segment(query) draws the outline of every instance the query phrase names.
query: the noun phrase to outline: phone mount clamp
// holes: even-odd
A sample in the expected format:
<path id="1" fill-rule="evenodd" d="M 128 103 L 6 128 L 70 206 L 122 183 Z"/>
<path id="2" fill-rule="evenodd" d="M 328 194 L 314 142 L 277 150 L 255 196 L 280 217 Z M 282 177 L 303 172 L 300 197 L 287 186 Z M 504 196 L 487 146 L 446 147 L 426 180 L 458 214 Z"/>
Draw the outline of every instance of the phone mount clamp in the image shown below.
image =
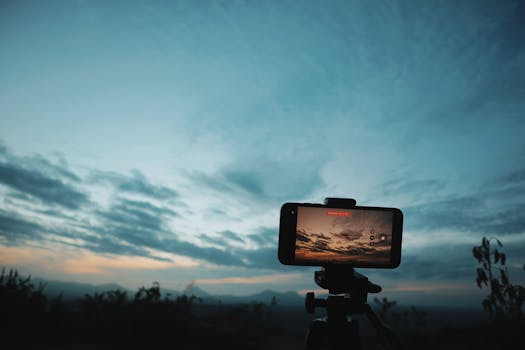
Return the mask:
<path id="1" fill-rule="evenodd" d="M 368 293 L 378 293 L 382 290 L 380 286 L 369 281 L 367 277 L 355 271 L 353 267 L 344 265 L 332 265 L 323 267 L 314 273 L 314 279 L 317 285 L 328 290 L 330 295 L 325 299 L 315 297 L 314 292 L 306 293 L 305 306 L 307 312 L 314 313 L 316 307 L 326 308 L 326 317 L 314 319 L 311 323 L 306 336 L 305 345 L 305 350 L 324 349 L 362 349 L 362 343 L 359 333 L 358 320 L 351 319 L 351 315 L 365 314 L 376 329 L 380 340 L 384 348 L 390 350 L 401 350 L 400 342 L 392 331 L 376 314 L 367 302 Z M 356 204 L 355 199 L 338 198 L 325 198 L 325 204 L 341 208 L 353 208 Z"/>

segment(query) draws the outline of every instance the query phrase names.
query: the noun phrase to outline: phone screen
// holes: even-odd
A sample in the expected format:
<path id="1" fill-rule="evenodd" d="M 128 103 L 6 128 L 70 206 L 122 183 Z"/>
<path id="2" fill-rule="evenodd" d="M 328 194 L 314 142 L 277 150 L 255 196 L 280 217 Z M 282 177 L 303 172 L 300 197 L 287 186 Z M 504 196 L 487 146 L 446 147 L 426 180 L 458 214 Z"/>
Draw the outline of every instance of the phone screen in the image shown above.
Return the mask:
<path id="1" fill-rule="evenodd" d="M 381 210 L 351 209 L 341 209 L 321 207 L 297 206 L 297 212 L 296 231 L 294 249 L 295 263 L 309 265 L 321 262 L 330 264 L 379 265 L 388 266 L 392 261 L 393 211 Z"/>

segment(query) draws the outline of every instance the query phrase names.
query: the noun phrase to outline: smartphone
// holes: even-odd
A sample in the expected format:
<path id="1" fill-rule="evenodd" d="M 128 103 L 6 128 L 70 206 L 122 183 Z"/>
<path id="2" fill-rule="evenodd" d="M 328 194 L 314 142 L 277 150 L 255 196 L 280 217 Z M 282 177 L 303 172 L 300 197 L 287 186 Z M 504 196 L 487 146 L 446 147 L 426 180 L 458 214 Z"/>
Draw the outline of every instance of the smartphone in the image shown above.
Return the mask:
<path id="1" fill-rule="evenodd" d="M 401 244 L 403 221 L 403 212 L 397 208 L 357 206 L 346 208 L 332 207 L 324 204 L 304 203 L 286 203 L 281 206 L 280 219 L 278 254 L 279 261 L 285 265 L 319 266 L 346 265 L 354 267 L 375 268 L 395 268 L 400 265 L 401 257 Z"/>

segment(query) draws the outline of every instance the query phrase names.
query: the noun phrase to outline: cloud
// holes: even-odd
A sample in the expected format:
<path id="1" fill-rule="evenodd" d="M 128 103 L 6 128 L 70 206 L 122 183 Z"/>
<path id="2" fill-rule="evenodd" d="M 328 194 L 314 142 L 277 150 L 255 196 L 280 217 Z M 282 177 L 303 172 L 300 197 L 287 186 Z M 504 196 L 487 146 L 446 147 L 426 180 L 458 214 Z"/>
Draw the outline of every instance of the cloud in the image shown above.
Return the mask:
<path id="1" fill-rule="evenodd" d="M 264 191 L 263 186 L 260 179 L 259 180 L 260 175 L 255 171 L 228 170 L 226 170 L 222 174 L 227 183 L 229 183 L 256 196 L 264 196 Z"/>
<path id="2" fill-rule="evenodd" d="M 27 220 L 24 218 L 13 212 L 8 212 L 0 209 L 0 236 L 1 236 L 7 239 L 8 243 L 15 243 L 25 240 L 42 238 L 42 236 L 46 231 L 44 227 L 34 222 Z"/>
<path id="3" fill-rule="evenodd" d="M 99 210 L 98 213 L 104 219 L 107 226 L 113 228 L 120 227 L 141 232 L 160 232 L 165 230 L 163 218 L 179 216 L 176 212 L 168 208 L 157 206 L 147 201 L 139 201 L 122 198 L 118 198 L 116 202 L 107 210 Z"/>
<path id="4" fill-rule="evenodd" d="M 162 242 L 166 251 L 182 255 L 191 257 L 195 259 L 203 260 L 214 264 L 226 266 L 244 266 L 246 265 L 238 255 L 239 254 L 234 254 L 235 249 L 230 249 L 224 250 L 212 247 L 202 247 L 192 243 L 175 239 L 167 239 Z"/>
<path id="5" fill-rule="evenodd" d="M 265 247 L 267 248 L 262 248 L 246 250 L 239 250 L 238 254 L 243 257 L 244 265 L 250 268 L 264 269 L 279 270 L 284 270 L 287 268 L 280 264 L 277 257 L 277 247 Z"/>
<path id="6" fill-rule="evenodd" d="M 229 259 L 221 263 L 225 263 L 235 262 L 244 267 L 261 269 L 282 270 L 283 266 L 277 260 L 278 229 L 274 228 L 268 228 L 264 227 L 256 230 L 256 233 L 243 235 L 230 231 L 221 231 L 218 236 L 212 236 L 204 233 L 199 237 L 205 242 L 227 248 L 235 258 L 236 260 Z M 244 248 L 249 241 L 256 244 L 254 248 Z M 241 246 L 236 245 L 232 246 L 231 243 L 232 242 L 241 243 Z"/>
<path id="7" fill-rule="evenodd" d="M 219 265 L 234 266 L 246 266 L 241 257 L 242 251 L 236 253 L 226 250 L 210 247 L 202 247 L 195 244 L 178 239 L 175 233 L 167 229 L 164 217 L 174 215 L 171 210 L 154 206 L 150 203 L 125 200 L 121 200 L 106 211 L 95 211 L 95 221 L 100 220 L 100 225 L 87 225 L 76 222 L 69 222 L 64 227 L 50 228 L 28 221 L 11 213 L 0 211 L 0 234 L 12 243 L 22 244 L 29 239 L 43 241 L 55 242 L 88 250 L 97 253 L 143 257 L 166 262 L 171 259 L 163 257 L 162 253 L 175 254 Z"/>
<path id="8" fill-rule="evenodd" d="M 142 270 L 149 271 L 192 267 L 196 265 L 194 261 L 177 257 L 176 261 L 168 260 L 162 261 L 155 259 L 133 255 L 119 254 L 114 254 L 100 255 L 95 252 L 83 249 L 78 249 L 64 250 L 60 244 L 53 242 L 44 247 L 27 246 L 23 247 L 4 247 L 0 245 L 0 265 L 7 266 L 17 266 L 22 262 L 26 264 L 31 263 L 33 270 L 44 270 L 48 273 L 55 273 L 59 271 L 66 274 L 71 274 L 77 278 L 79 274 L 98 275 L 115 275 L 115 271 L 120 274 L 131 271 L 136 272 Z"/>
<path id="9" fill-rule="evenodd" d="M 7 193 L 7 197 L 3 204 L 10 209 L 6 211 L 0 207 L 0 235 L 10 244 L 21 245 L 32 239 L 42 243 L 54 242 L 88 250 L 96 253 L 143 257 L 160 261 L 169 261 L 162 253 L 183 255 L 197 260 L 201 260 L 220 265 L 245 266 L 240 255 L 228 250 L 232 241 L 243 243 L 242 237 L 231 231 L 220 232 L 225 239 L 221 241 L 221 249 L 212 247 L 201 246 L 180 239 L 170 226 L 170 221 L 180 216 L 172 207 L 171 199 L 179 199 L 179 194 L 174 189 L 154 184 L 138 171 L 132 171 L 131 177 L 111 172 L 91 171 L 89 181 L 85 182 L 77 175 L 70 171 L 65 163 L 55 164 L 41 157 L 19 157 L 12 155 L 4 145 L 0 143 L 0 182 L 13 191 Z M 91 187 L 100 184 L 109 184 L 109 205 L 106 209 L 102 204 L 89 201 Z M 36 207 L 31 203 L 35 197 L 40 199 L 41 205 Z M 56 204 L 69 210 L 68 214 L 56 208 Z M 81 188 L 83 192 L 75 188 L 73 184 L 82 184 Z M 29 215 L 36 217 L 40 221 L 28 220 Z M 127 198 L 126 195 L 133 195 L 133 199 Z M 177 205 L 184 205 L 178 200 Z"/>
<path id="10" fill-rule="evenodd" d="M 291 198 L 304 198 L 324 185 L 321 173 L 325 160 L 319 157 L 319 159 L 310 155 L 299 157 L 292 155 L 288 158 L 276 157 L 276 159 L 271 159 L 266 156 L 252 155 L 248 158 L 241 156 L 212 174 L 196 171 L 188 175 L 197 186 L 205 186 L 223 194 L 240 196 L 244 196 L 261 202 L 289 200 Z"/>
<path id="11" fill-rule="evenodd" d="M 54 163 L 40 155 L 24 156 L 15 155 L 0 139 L 0 159 L 9 164 L 15 164 L 19 166 L 39 171 L 55 178 L 62 178 L 76 182 L 80 182 L 81 180 L 79 176 L 69 169 L 68 165 L 65 159 L 59 157 L 58 162 Z"/>
<path id="12" fill-rule="evenodd" d="M 525 168 L 521 165 L 496 176 L 474 179 L 468 188 L 464 187 L 455 192 L 437 191 L 436 186 L 444 187 L 451 185 L 441 180 L 423 180 L 412 183 L 408 180 L 389 180 L 385 185 L 388 189 L 389 196 L 403 196 L 418 204 L 403 206 L 404 220 L 404 230 L 431 230 L 447 230 L 476 233 L 480 235 L 513 235 L 525 233 L 525 213 L 520 208 L 525 199 Z M 424 186 L 428 186 L 427 195 L 425 199 L 422 193 Z"/>
<path id="13" fill-rule="evenodd" d="M 278 235 L 279 229 L 276 227 L 264 227 L 258 229 L 256 233 L 247 235 L 246 238 L 254 242 L 260 246 L 268 246 L 275 247 L 278 242 Z"/>
<path id="14" fill-rule="evenodd" d="M 392 196 L 409 193 L 415 196 L 431 195 L 440 189 L 445 185 L 445 181 L 441 179 L 420 179 L 416 180 L 411 178 L 407 173 L 403 176 L 393 177 L 380 185 L 380 193 L 384 196 Z"/>
<path id="15" fill-rule="evenodd" d="M 245 241 L 242 236 L 233 232 L 229 230 L 219 232 L 217 236 L 213 236 L 208 234 L 204 234 L 198 235 L 202 241 L 210 243 L 221 246 L 227 246 L 230 242 L 245 243 Z"/>
<path id="16" fill-rule="evenodd" d="M 168 261 L 169 259 L 157 256 L 147 249 L 148 246 L 135 245 L 119 238 L 108 235 L 103 231 L 93 227 L 93 231 L 99 231 L 100 235 L 82 235 L 78 233 L 68 236 L 74 239 L 82 238 L 82 243 L 76 243 L 61 242 L 64 243 L 88 250 L 92 252 L 105 254 L 133 256 L 150 258 L 159 261 Z M 68 235 L 65 234 L 62 236 L 67 237 Z"/>
<path id="17" fill-rule="evenodd" d="M 346 241 L 354 241 L 359 239 L 363 236 L 363 232 L 350 229 L 351 228 L 347 228 L 342 231 L 338 233 L 334 234 L 334 236 L 342 239 Z"/>
<path id="18" fill-rule="evenodd" d="M 310 236 L 311 238 L 311 234 L 307 233 L 304 229 L 299 228 L 296 232 L 296 240 L 300 242 L 308 243 L 311 241 Z"/>
<path id="19" fill-rule="evenodd" d="M 38 193 L 44 208 L 24 207 L 24 214 L 15 207 L 0 211 L 0 234 L 12 245 L 31 240 L 56 242 L 88 250 L 94 253 L 141 257 L 161 262 L 169 262 L 171 254 L 188 257 L 194 261 L 200 260 L 220 266 L 231 266 L 257 269 L 282 270 L 286 268 L 279 263 L 277 257 L 278 227 L 262 227 L 241 233 L 230 230 L 198 234 L 201 244 L 184 240 L 181 234 L 173 230 L 171 223 L 181 217 L 178 209 L 173 207 L 172 199 L 177 199 L 177 205 L 182 203 L 183 198 L 173 189 L 154 184 L 139 172 L 132 172 L 129 176 L 115 173 L 92 171 L 90 181 L 85 181 L 69 169 L 66 164 L 53 163 L 42 158 L 24 158 L 11 156 L 4 146 L 0 151 L 2 158 L 3 183 L 8 182 L 8 188 L 16 191 L 8 195 L 28 204 L 36 195 L 31 189 L 41 178 L 55 180 L 51 183 L 59 194 L 67 193 L 67 188 L 76 191 L 87 205 L 81 206 L 60 204 L 71 211 L 67 216 L 57 209 L 57 204 L 52 195 Z M 524 197 L 525 169 L 519 168 L 483 183 L 479 191 L 446 196 L 404 208 L 406 228 L 413 232 L 439 230 L 469 231 L 484 234 L 510 234 L 523 233 L 525 229 L 524 215 L 512 203 L 519 202 Z M 262 198 L 269 199 L 273 196 L 268 189 L 272 182 L 273 171 L 257 173 L 238 171 L 235 176 L 223 169 L 214 177 L 204 175 L 195 182 L 205 179 L 214 188 L 227 193 L 249 193 L 255 197 L 260 189 Z M 447 271 L 441 269 L 438 257 L 409 254 L 401 263 L 409 267 L 400 267 L 407 275 L 422 278 L 427 275 L 439 278 L 449 275 L 468 273 L 461 270 L 461 264 L 468 264 L 469 258 L 447 266 Z M 442 185 L 442 181 L 434 180 L 409 181 L 405 180 L 395 181 L 391 180 L 388 186 L 394 196 L 397 192 L 417 194 L 427 186 L 434 188 Z M 109 185 L 109 207 L 104 207 L 89 201 L 90 185 L 96 186 L 102 184 Z M 28 210 L 53 220 L 28 220 Z M 18 183 L 7 175 L 11 172 L 23 178 Z M 325 251 L 328 245 L 318 240 L 318 249 Z M 491 202 L 495 199 L 502 205 L 494 209 Z M 83 184 L 83 192 L 75 189 L 74 184 Z M 253 179 L 255 185 L 248 186 Z"/>
<path id="20" fill-rule="evenodd" d="M 79 191 L 72 185 L 65 183 L 62 179 L 54 177 L 39 170 L 39 169 L 23 167 L 15 164 L 4 162 L 0 162 L 0 183 L 4 184 L 12 189 L 39 199 L 47 204 L 54 204 L 59 205 L 68 209 L 77 209 L 88 203 L 88 199 L 87 195 Z"/>
<path id="21" fill-rule="evenodd" d="M 330 245 L 330 241 L 328 240 L 324 240 L 318 239 L 313 242 L 313 243 L 309 248 L 310 251 L 315 252 L 334 252 L 334 250 Z"/>
<path id="22" fill-rule="evenodd" d="M 180 195 L 173 189 L 165 186 L 153 185 L 140 171 L 136 170 L 131 171 L 131 176 L 125 176 L 117 173 L 100 171 L 94 170 L 90 178 L 92 182 L 99 183 L 110 183 L 116 190 L 128 193 L 141 195 L 159 200 L 175 199 Z"/>
<path id="23" fill-rule="evenodd" d="M 219 234 L 232 241 L 235 241 L 240 243 L 244 243 L 244 240 L 240 235 L 233 232 L 229 230 L 224 230 L 226 231 L 221 231 Z"/>
<path id="24" fill-rule="evenodd" d="M 519 234 L 525 232 L 525 213 L 519 208 L 506 205 L 495 208 L 487 206 L 490 200 L 482 196 L 471 195 L 473 196 L 464 196 L 452 197 L 441 200 L 410 207 L 404 208 L 406 227 L 415 230 L 454 230 L 478 233 L 481 235 L 504 235 Z"/>
<path id="25" fill-rule="evenodd" d="M 109 270 L 163 270 L 173 268 L 179 268 L 192 267 L 196 265 L 190 261 L 185 261 L 179 258 L 177 262 L 170 260 L 162 260 L 126 255 L 116 255 L 102 256 L 87 252 L 83 252 L 77 256 L 65 258 L 62 269 L 67 273 L 75 274 L 109 274 Z"/>
<path id="26" fill-rule="evenodd" d="M 131 247 L 142 252 L 143 256 L 157 257 L 144 248 L 175 254 L 182 255 L 220 265 L 244 265 L 241 258 L 228 250 L 202 246 L 178 239 L 176 232 L 172 231 L 166 221 L 178 215 L 173 210 L 155 205 L 146 201 L 137 201 L 125 199 L 120 199 L 106 211 L 99 211 L 98 215 L 103 219 L 103 226 L 97 229 L 103 237 L 112 237 L 110 241 L 104 241 L 104 247 L 108 247 L 110 243 L 115 243 L 114 249 L 118 248 L 127 250 Z M 228 248 L 228 246 L 223 239 L 222 246 Z M 234 237 L 235 233 L 230 232 L 229 236 Z M 208 237 L 206 234 L 201 237 Z"/>

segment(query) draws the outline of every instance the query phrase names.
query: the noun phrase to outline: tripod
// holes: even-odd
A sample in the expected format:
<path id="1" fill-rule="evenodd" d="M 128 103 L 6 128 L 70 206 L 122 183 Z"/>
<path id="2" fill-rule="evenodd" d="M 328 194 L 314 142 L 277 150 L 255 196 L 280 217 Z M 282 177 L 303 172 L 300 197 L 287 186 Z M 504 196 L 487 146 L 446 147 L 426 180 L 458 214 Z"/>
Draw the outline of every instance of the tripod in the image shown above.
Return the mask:
<path id="1" fill-rule="evenodd" d="M 377 293 L 381 291 L 381 287 L 370 282 L 367 277 L 355 271 L 352 267 L 342 266 L 331 266 L 315 272 L 315 282 L 321 287 L 329 290 L 330 295 L 325 299 L 315 298 L 314 293 L 310 292 L 306 294 L 305 306 L 308 313 L 313 313 L 316 307 L 326 308 L 327 312 L 326 317 L 316 319 L 312 321 L 308 330 L 305 343 L 305 350 L 330 349 L 363 349 L 357 320 L 351 320 L 348 316 L 359 314 L 365 314 L 376 329 L 379 337 L 384 348 L 388 350 L 401 350 L 400 342 L 391 330 L 375 313 L 367 302 L 367 293 Z"/>
<path id="2" fill-rule="evenodd" d="M 332 265 L 324 267 L 319 271 L 315 271 L 314 277 L 315 283 L 324 289 L 328 289 L 330 295 L 325 299 L 315 298 L 313 291 L 306 294 L 305 306 L 308 313 L 314 313 L 316 307 L 326 308 L 326 316 L 312 321 L 308 330 L 305 342 L 305 350 L 332 349 L 336 350 L 351 349 L 362 350 L 362 343 L 359 333 L 358 321 L 348 317 L 357 314 L 365 314 L 376 329 L 383 347 L 388 350 L 401 350 L 400 342 L 392 331 L 375 313 L 367 302 L 368 293 L 379 293 L 382 289 L 379 285 L 371 283 L 367 277 L 355 271 L 353 267 L 344 265 Z M 355 199 L 337 198 L 325 198 L 325 204 L 342 207 L 351 208 L 356 205 Z"/>

